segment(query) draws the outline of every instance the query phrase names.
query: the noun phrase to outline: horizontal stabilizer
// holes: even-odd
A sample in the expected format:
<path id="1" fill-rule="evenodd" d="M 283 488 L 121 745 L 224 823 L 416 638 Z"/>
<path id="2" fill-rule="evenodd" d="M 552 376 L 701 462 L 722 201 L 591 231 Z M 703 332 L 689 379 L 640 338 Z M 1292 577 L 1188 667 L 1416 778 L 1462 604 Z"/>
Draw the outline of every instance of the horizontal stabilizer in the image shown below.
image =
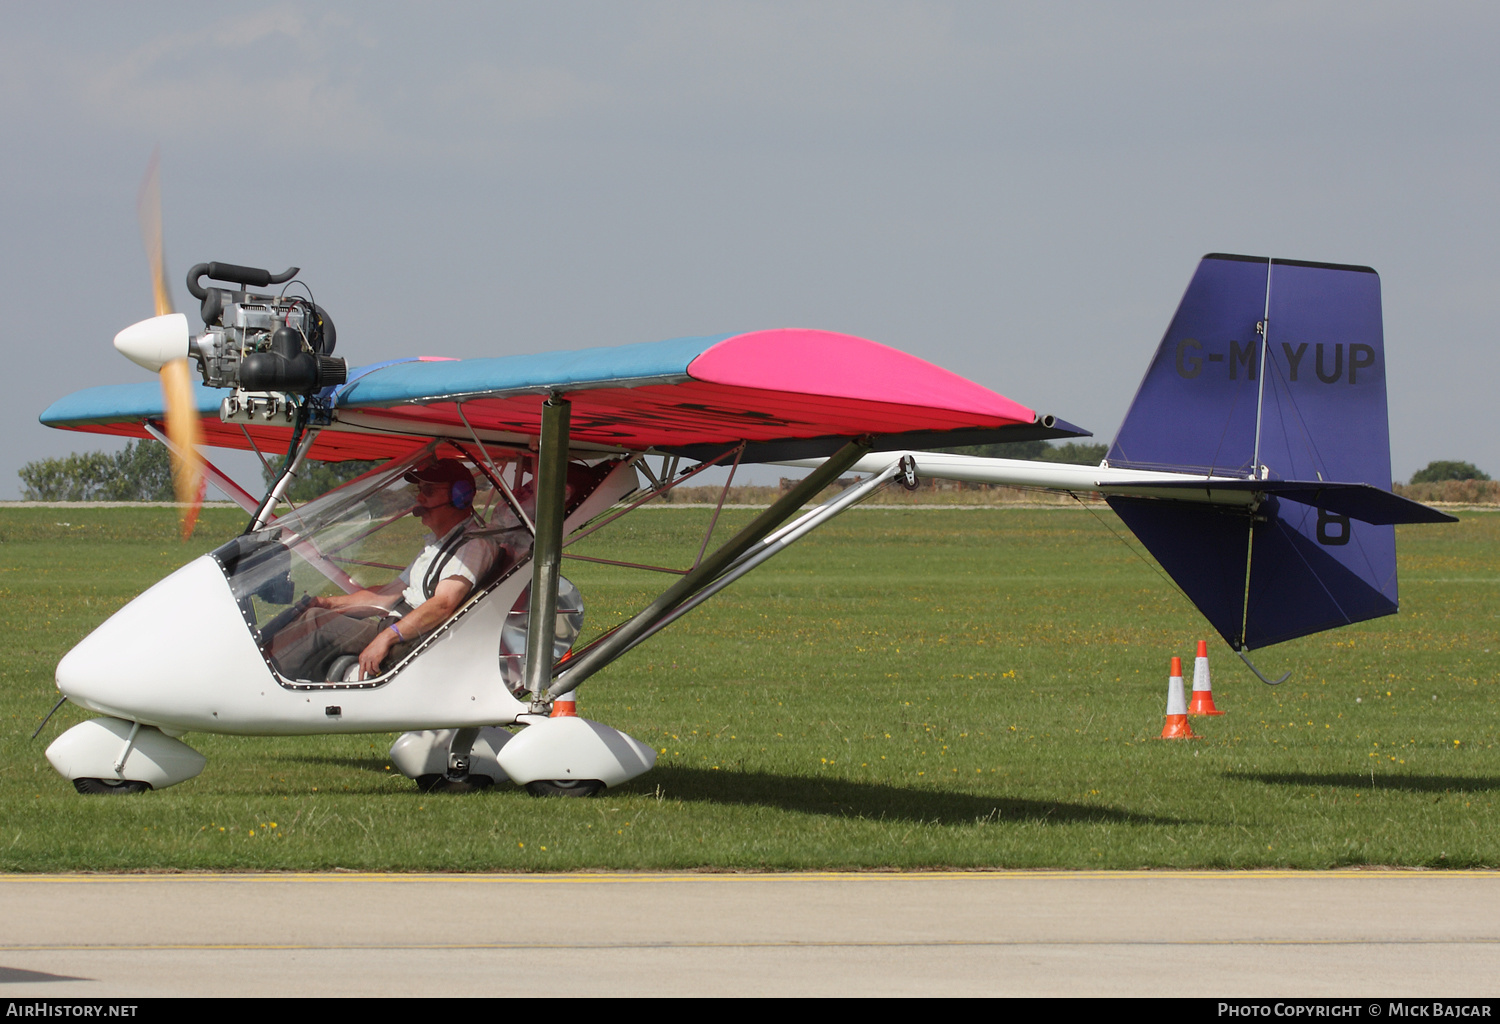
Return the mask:
<path id="1" fill-rule="evenodd" d="M 1380 525 L 1455 522 L 1457 518 L 1441 511 L 1367 484 L 1313 481 L 1230 480 L 1216 479 L 1209 483 L 1198 481 L 1155 481 L 1150 486 L 1153 491 L 1181 491 L 1185 500 L 1194 492 L 1201 492 L 1210 498 L 1215 491 L 1262 492 L 1366 523 Z"/>

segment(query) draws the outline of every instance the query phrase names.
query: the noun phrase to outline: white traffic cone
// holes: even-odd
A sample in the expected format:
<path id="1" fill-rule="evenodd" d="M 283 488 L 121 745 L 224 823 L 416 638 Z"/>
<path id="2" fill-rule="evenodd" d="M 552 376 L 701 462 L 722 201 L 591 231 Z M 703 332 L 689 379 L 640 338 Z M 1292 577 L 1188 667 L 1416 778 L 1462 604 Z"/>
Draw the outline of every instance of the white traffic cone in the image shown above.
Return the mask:
<path id="1" fill-rule="evenodd" d="M 1211 689 L 1210 674 L 1208 662 L 1206 641 L 1200 640 L 1198 644 L 1191 698 L 1187 711 L 1191 715 L 1221 715 L 1225 713 L 1215 707 Z"/>

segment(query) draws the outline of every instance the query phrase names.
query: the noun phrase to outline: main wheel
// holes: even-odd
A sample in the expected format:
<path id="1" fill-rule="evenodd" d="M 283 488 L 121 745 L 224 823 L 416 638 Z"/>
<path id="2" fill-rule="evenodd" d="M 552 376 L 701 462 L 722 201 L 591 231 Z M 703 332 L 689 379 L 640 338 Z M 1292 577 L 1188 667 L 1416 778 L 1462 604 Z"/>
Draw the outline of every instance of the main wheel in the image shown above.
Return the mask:
<path id="1" fill-rule="evenodd" d="M 469 774 L 457 779 L 443 774 L 428 774 L 417 777 L 416 781 L 420 790 L 425 793 L 455 794 L 475 792 L 493 786 L 493 779 L 486 775 Z"/>
<path id="2" fill-rule="evenodd" d="M 534 797 L 588 797 L 596 794 L 605 788 L 604 783 L 599 780 L 536 780 L 526 784 L 527 791 Z"/>
<path id="3" fill-rule="evenodd" d="M 92 778 L 77 778 L 72 780 L 76 790 L 79 794 L 98 795 L 115 795 L 144 792 L 153 788 L 145 781 Z"/>

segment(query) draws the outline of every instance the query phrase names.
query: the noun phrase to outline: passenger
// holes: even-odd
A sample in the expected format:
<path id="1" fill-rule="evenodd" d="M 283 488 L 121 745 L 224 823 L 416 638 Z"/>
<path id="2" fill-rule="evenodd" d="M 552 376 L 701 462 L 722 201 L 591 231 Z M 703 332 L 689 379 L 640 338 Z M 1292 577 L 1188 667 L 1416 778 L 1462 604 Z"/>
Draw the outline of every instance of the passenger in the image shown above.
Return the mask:
<path id="1" fill-rule="evenodd" d="M 271 639 L 265 650 L 284 676 L 299 679 L 326 679 L 331 673 L 343 677 L 352 665 L 334 666 L 341 658 L 357 654 L 362 677 L 377 676 L 393 651 L 403 655 L 423 636 L 447 621 L 493 564 L 498 550 L 491 540 L 466 534 L 475 488 L 473 474 L 457 459 L 439 459 L 419 470 L 407 473 L 404 479 L 417 485 L 417 506 L 413 512 L 430 531 L 420 554 L 397 578 L 379 588 L 312 598 L 305 612 Z"/>

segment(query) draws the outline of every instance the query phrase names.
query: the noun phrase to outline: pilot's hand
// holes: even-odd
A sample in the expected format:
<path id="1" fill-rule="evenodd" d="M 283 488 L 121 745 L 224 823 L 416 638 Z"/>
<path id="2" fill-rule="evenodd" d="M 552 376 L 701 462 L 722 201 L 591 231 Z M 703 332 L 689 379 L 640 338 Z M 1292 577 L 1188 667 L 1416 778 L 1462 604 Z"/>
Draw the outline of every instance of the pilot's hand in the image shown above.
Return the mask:
<path id="1" fill-rule="evenodd" d="M 397 639 L 394 633 L 388 628 L 383 630 L 364 648 L 359 657 L 359 664 L 363 672 L 364 678 L 372 677 L 380 674 L 381 666 Z"/>

